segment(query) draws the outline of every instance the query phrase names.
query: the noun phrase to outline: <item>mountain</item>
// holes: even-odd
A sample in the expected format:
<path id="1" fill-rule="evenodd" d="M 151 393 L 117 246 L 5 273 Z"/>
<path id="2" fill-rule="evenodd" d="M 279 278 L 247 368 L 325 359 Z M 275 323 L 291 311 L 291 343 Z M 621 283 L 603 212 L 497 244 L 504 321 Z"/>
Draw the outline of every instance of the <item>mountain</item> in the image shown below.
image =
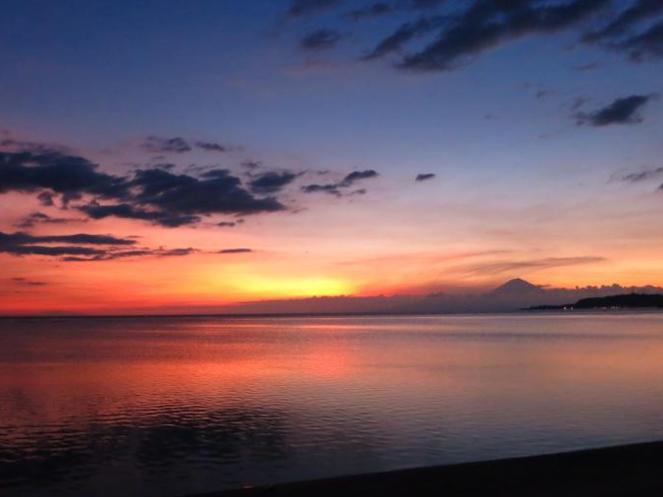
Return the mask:
<path id="1" fill-rule="evenodd" d="M 510 280 L 488 293 L 487 295 L 498 296 L 534 295 L 532 294 L 539 295 L 545 293 L 544 289 L 520 278 L 516 278 L 511 280 Z"/>

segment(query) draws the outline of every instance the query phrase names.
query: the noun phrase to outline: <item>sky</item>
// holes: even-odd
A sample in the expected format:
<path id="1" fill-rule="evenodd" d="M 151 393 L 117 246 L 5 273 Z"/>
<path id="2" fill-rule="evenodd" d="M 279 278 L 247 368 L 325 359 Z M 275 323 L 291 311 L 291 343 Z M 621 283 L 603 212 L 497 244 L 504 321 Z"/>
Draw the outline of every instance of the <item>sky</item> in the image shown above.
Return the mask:
<path id="1" fill-rule="evenodd" d="M 182 1 L 5 0 L 0 27 L 0 314 L 153 312 L 263 300 L 345 295 L 417 295 L 440 292 L 482 292 L 516 276 L 550 287 L 663 285 L 663 140 L 663 101 L 663 0 L 322 0 Z"/>

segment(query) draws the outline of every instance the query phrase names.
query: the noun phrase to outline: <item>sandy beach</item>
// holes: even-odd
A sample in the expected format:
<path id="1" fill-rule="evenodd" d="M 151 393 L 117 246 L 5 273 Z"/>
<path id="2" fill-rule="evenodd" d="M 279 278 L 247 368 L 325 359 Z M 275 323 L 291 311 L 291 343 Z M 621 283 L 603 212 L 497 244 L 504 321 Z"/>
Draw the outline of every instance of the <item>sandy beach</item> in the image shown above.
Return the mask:
<path id="1" fill-rule="evenodd" d="M 454 465 L 404 470 L 277 485 L 205 494 L 195 497 L 245 497 L 268 496 L 296 497 L 357 496 L 406 496 L 410 497 L 429 496 L 462 497 L 496 496 L 513 497 L 572 497 L 619 496 L 630 497 L 663 495 L 663 442 L 655 442 L 556 454 Z"/>

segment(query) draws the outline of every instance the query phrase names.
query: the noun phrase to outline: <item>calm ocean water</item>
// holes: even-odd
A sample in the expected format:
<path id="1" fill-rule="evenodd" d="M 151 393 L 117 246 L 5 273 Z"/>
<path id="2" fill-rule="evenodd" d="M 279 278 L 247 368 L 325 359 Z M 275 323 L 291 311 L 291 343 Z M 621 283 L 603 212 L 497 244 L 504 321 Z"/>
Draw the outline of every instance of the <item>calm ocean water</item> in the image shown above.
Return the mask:
<path id="1" fill-rule="evenodd" d="M 663 314 L 596 314 L 592 315 L 535 315 L 262 319 L 185 318 L 0 320 L 0 494 L 4 497 L 56 496 L 77 497 L 175 496 L 262 483 L 548 452 L 663 438 Z"/>

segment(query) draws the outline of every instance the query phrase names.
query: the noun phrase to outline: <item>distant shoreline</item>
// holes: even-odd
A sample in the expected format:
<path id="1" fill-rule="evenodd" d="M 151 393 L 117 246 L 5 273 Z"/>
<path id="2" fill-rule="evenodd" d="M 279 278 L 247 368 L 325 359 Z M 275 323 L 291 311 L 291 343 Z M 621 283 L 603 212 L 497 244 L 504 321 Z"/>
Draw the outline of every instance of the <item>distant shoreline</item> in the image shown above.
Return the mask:
<path id="1" fill-rule="evenodd" d="M 579 311 L 599 310 L 603 311 L 628 310 L 663 310 L 663 294 L 642 294 L 632 293 L 600 297 L 586 298 L 580 300 L 573 304 L 557 305 L 540 305 L 523 309 L 529 311 Z"/>
<path id="2" fill-rule="evenodd" d="M 393 497 L 513 497 L 560 497 L 567 496 L 600 497 L 644 497 L 663 495 L 663 477 L 660 472 L 663 465 L 663 441 L 545 455 L 385 472 L 292 483 L 195 495 L 189 497 L 256 497 L 260 496 L 293 497 L 349 497 L 370 496 Z"/>

